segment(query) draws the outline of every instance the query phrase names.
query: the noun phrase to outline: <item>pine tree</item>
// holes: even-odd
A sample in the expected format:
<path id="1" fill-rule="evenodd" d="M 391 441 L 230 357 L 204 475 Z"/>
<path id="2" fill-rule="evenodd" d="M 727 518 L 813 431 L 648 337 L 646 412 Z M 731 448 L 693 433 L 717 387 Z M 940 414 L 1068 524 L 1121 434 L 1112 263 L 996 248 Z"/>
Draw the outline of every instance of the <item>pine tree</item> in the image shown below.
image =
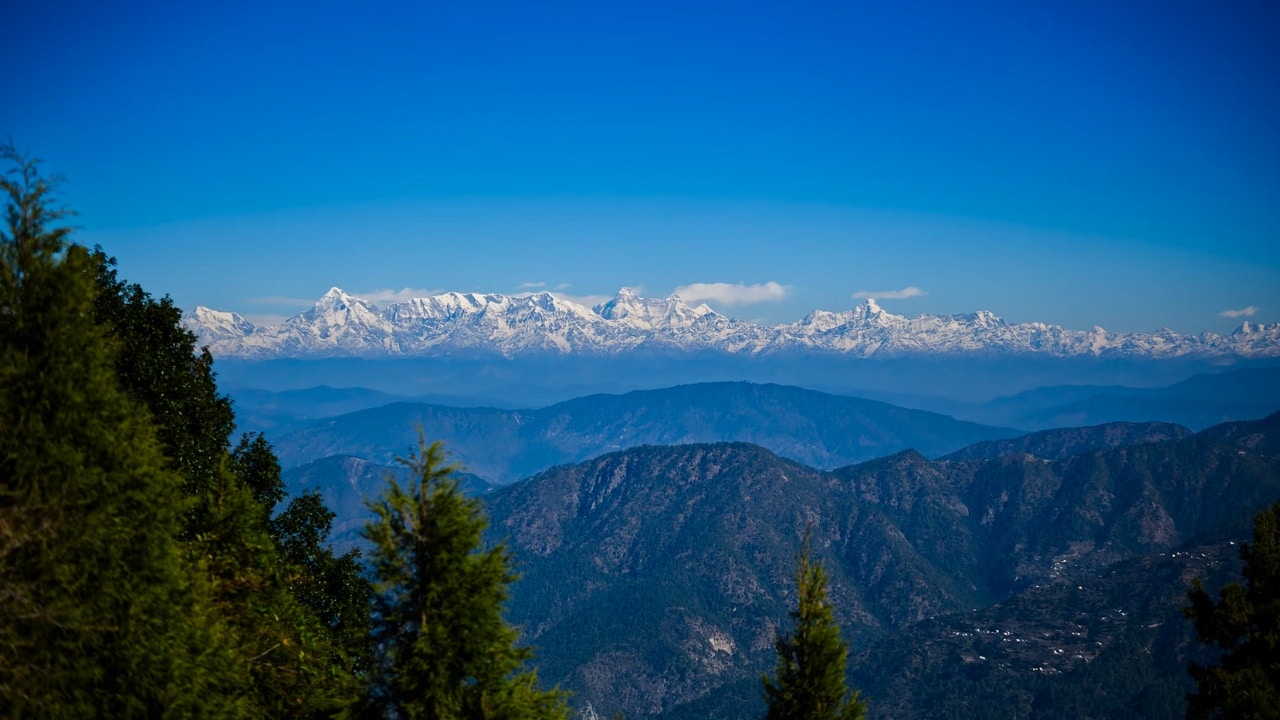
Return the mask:
<path id="1" fill-rule="evenodd" d="M 560 691 L 539 691 L 535 671 L 526 668 L 532 651 L 516 644 L 517 632 L 500 617 L 509 584 L 516 579 L 506 547 L 480 548 L 487 521 L 477 500 L 463 497 L 454 474 L 456 466 L 445 464 L 443 445 L 420 443 L 418 456 L 405 462 L 414 470 L 415 482 L 405 489 L 393 477 L 381 498 L 370 505 L 377 517 L 364 530 L 373 547 L 371 560 L 375 583 L 374 640 L 380 651 L 370 695 L 370 714 L 410 720 L 565 719 L 569 712 Z"/>
<path id="2" fill-rule="evenodd" d="M 791 613 L 795 626 L 790 634 L 779 636 L 775 644 L 777 654 L 776 679 L 763 678 L 768 720 L 858 720 L 864 716 L 866 708 L 857 691 L 849 692 L 846 676 L 847 648 L 840 636 L 839 628 L 827 598 L 827 577 L 821 563 L 812 561 L 810 547 L 811 531 L 807 530 L 798 556 L 796 577 L 798 597 L 797 609 Z"/>
<path id="3" fill-rule="evenodd" d="M 148 413 L 121 390 L 113 367 L 120 347 L 93 321 L 93 259 L 85 248 L 68 243 L 69 230 L 53 226 L 69 214 L 51 205 L 54 184 L 39 175 L 37 164 L 5 145 L 0 154 L 16 166 L 0 184 L 7 195 L 7 231 L 0 234 L 0 716 L 56 718 L 131 717 L 237 717 L 241 710 L 235 700 L 240 676 L 199 574 L 189 572 L 177 541 L 186 504 L 180 491 L 182 479 L 168 469 Z"/>
<path id="4" fill-rule="evenodd" d="M 1206 666 L 1191 663 L 1190 671 L 1198 686 L 1198 693 L 1189 695 L 1187 717 L 1191 720 L 1210 718 L 1238 718 L 1242 720 L 1272 720 L 1280 718 L 1280 503 L 1256 515 L 1253 542 L 1241 545 L 1240 554 L 1244 562 L 1244 585 L 1233 581 L 1222 588 L 1216 602 L 1196 578 L 1188 595 L 1190 603 L 1183 613 L 1193 620 L 1201 642 L 1220 647 L 1223 652 L 1218 666 Z"/>

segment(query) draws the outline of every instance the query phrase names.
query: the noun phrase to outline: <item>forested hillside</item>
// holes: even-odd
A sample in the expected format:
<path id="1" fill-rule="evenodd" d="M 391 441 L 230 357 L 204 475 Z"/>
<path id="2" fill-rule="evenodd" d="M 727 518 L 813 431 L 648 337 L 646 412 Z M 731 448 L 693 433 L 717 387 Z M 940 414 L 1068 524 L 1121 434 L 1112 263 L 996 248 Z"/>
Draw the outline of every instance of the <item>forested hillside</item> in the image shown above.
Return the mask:
<path id="1" fill-rule="evenodd" d="M 508 538 L 525 574 L 513 594 L 513 617 L 542 650 L 544 675 L 580 693 L 602 711 L 666 717 L 753 717 L 758 678 L 772 663 L 772 639 L 790 596 L 788 573 L 794 549 L 810 522 L 815 526 L 815 552 L 827 565 L 836 617 L 857 650 L 852 672 L 875 717 L 986 717 L 993 706 L 1020 716 L 1072 716 L 1088 687 L 1129 707 L 1157 707 L 1143 717 L 1180 717 L 1191 634 L 1179 612 L 1191 577 L 1234 569 L 1229 543 L 1247 540 L 1254 513 L 1280 498 L 1280 457 L 1272 450 L 1280 425 L 1278 414 L 1261 421 L 1229 423 L 1192 435 L 1159 427 L 1154 435 L 1125 428 L 1045 433 L 1001 456 L 974 450 L 974 459 L 931 461 L 913 450 L 829 472 L 808 468 L 746 443 L 638 448 L 551 470 L 488 495 L 495 537 Z M 1052 461 L 1020 451 L 1027 446 L 1057 448 Z M 1170 648 L 1167 655 L 1147 656 L 1153 642 Z M 1177 695 L 1164 704 L 1150 698 Z"/>
<path id="2" fill-rule="evenodd" d="M 536 689 L 530 674 L 508 677 L 531 658 L 499 615 L 511 573 L 499 547 L 485 594 L 460 574 L 422 576 L 404 545 L 416 543 L 413 556 L 437 554 L 445 543 L 464 565 L 477 547 L 430 535 L 415 523 L 372 545 L 376 564 L 367 567 L 356 550 L 337 556 L 327 544 L 333 515 L 315 491 L 288 497 L 272 447 L 259 436 L 234 437 L 233 406 L 218 390 L 209 353 L 198 350 L 172 302 L 118 278 L 114 258 L 73 243 L 53 185 L 34 162 L 5 145 L 0 153 L 12 166 L 0 184 L 7 196 L 6 225 L 0 239 L 0 716 L 52 718 L 246 718 L 417 717 L 429 705 L 434 717 L 566 717 L 561 695 Z M 480 613 L 469 624 L 435 636 L 429 652 L 442 663 L 417 673 L 409 685 L 396 681 L 421 654 L 424 621 L 388 624 L 411 586 L 415 612 L 437 627 L 447 609 L 462 601 Z M 484 519 L 474 501 L 453 501 L 454 514 L 472 525 L 476 544 Z M 406 502 L 421 502 L 429 486 L 425 473 L 391 495 Z M 430 484 L 432 498 L 458 497 L 456 482 Z M 462 639 L 484 630 L 498 638 L 481 650 Z M 508 662 L 494 671 L 485 657 L 509 651 Z M 432 597 L 451 586 L 456 592 L 446 604 Z"/>

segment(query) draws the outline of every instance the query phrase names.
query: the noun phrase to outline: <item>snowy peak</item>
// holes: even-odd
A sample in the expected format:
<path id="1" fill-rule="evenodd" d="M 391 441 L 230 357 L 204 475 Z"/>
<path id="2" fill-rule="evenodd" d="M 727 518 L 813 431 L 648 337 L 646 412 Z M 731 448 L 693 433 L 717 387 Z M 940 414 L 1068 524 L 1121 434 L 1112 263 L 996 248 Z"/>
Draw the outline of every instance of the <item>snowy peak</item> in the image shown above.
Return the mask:
<path id="1" fill-rule="evenodd" d="M 632 288 L 622 288 L 613 299 L 592 309 L 599 317 L 637 329 L 653 330 L 665 327 L 687 328 L 704 317 L 711 316 L 715 318 L 724 319 L 705 304 L 700 304 L 697 308 L 691 307 L 674 294 L 665 299 L 641 298 Z"/>
<path id="2" fill-rule="evenodd" d="M 762 355 L 783 352 L 835 353 L 853 357 L 966 355 L 1037 355 L 1050 357 L 1201 358 L 1280 358 L 1280 324 L 1246 323 L 1228 337 L 1210 333 L 1190 337 L 1166 329 L 1152 333 L 1116 333 L 1102 329 L 1072 330 L 1043 323 L 1010 324 L 988 310 L 958 315 L 899 316 L 882 309 L 873 298 L 852 309 L 836 312 L 816 310 L 797 322 L 768 327 L 727 318 L 703 304 L 693 308 L 676 295 L 660 299 L 643 297 L 632 288 L 623 288 L 610 300 L 591 309 L 544 292 L 516 296 L 451 292 L 392 304 L 384 309 L 334 287 L 309 309 L 278 326 L 258 328 L 237 314 L 198 307 L 183 320 L 217 356 L 252 358 L 354 356 L 359 357 L 435 356 L 462 351 L 499 354 L 509 357 L 530 353 L 580 353 L 609 355 L 646 349 Z"/>
<path id="3" fill-rule="evenodd" d="M 200 336 L 207 342 L 240 338 L 250 335 L 257 329 L 252 323 L 237 313 L 213 310 L 202 306 L 197 306 L 191 315 L 186 316 L 183 321 L 185 327 Z"/>
<path id="4" fill-rule="evenodd" d="M 874 298 L 867 298 L 864 303 L 853 311 L 851 320 L 871 325 L 886 326 L 906 321 L 905 317 L 893 315 L 880 307 Z"/>
<path id="5" fill-rule="evenodd" d="M 334 286 L 318 300 L 310 310 L 297 317 L 305 317 L 312 321 L 321 321 L 337 325 L 344 325 L 354 323 L 364 323 L 380 314 L 380 310 L 373 303 L 355 297 Z"/>

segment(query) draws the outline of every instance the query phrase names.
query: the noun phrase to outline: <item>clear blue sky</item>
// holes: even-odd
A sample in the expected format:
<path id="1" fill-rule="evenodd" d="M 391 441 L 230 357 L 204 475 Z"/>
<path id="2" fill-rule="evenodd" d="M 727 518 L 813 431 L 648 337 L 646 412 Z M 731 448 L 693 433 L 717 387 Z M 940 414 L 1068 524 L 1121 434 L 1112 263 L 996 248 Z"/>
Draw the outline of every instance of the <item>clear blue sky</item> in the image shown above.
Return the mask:
<path id="1" fill-rule="evenodd" d="M 152 3 L 47 1 L 9 5 L 1 13 L 0 133 L 65 176 L 64 199 L 78 212 L 79 238 L 119 256 L 122 275 L 189 308 L 200 304 L 260 318 L 293 314 L 333 286 L 385 298 L 400 290 L 514 292 L 536 287 L 579 297 L 608 296 L 625 284 L 657 297 L 700 283 L 730 284 L 684 291 L 737 318 L 789 322 L 813 308 L 846 309 L 873 293 L 894 313 L 993 311 L 1009 320 L 1125 330 L 1229 331 L 1243 321 L 1280 322 L 1280 4 L 1273 2 L 748 2 Z"/>

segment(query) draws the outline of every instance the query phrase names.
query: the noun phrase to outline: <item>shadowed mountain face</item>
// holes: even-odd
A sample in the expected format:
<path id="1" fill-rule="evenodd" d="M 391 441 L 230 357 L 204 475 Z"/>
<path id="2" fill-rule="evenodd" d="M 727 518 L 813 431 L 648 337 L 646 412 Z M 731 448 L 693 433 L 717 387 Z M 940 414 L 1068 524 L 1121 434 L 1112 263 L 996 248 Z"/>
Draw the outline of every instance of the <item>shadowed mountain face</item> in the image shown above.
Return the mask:
<path id="1" fill-rule="evenodd" d="M 1196 690 L 1187 670 L 1187 661 L 1213 662 L 1212 652 L 1195 641 L 1194 626 L 1181 615 L 1191 578 L 1205 578 L 1206 586 L 1215 588 L 1240 575 L 1239 546 L 1226 541 L 1172 552 L 1143 555 L 1073 577 L 1071 582 L 1033 585 L 999 604 L 969 612 L 955 613 L 918 623 L 853 652 L 854 682 L 870 700 L 869 718 L 949 717 L 980 718 L 997 716 L 1057 720 L 1074 720 L 1085 717 L 1184 718 L 1186 693 Z"/>
<path id="2" fill-rule="evenodd" d="M 758 679 L 773 663 L 772 639 L 794 601 L 793 559 L 806 523 L 814 523 L 817 553 L 831 572 L 831 596 L 846 637 L 859 649 L 954 613 L 965 613 L 1032 592 L 1048 608 L 1083 578 L 1108 573 L 1113 565 L 1198 543 L 1247 536 L 1254 512 L 1280 496 L 1280 458 L 1269 452 L 1280 427 L 1280 414 L 1263 421 L 1236 423 L 1178 439 L 1088 451 L 1052 461 L 1022 454 L 989 459 L 932 462 L 914 451 L 828 472 L 799 465 L 756 446 L 737 444 L 642 447 L 551 470 L 488 496 L 492 537 L 508 539 L 524 576 L 514 587 L 510 615 L 538 651 L 544 679 L 562 684 L 602 711 L 670 717 L 756 717 L 761 712 Z M 1152 610 L 1140 618 L 1126 616 L 1112 633 L 1098 635 L 1097 653 L 1120 645 Z M 1073 447 L 1070 437 L 1037 439 L 1054 447 Z M 941 668 L 966 661 L 956 653 L 934 661 Z M 1110 438 L 1147 438 L 1121 433 Z M 1033 621 L 1022 632 L 1038 632 Z"/>
<path id="3" fill-rule="evenodd" d="M 912 448 L 931 456 L 959 449 L 978 441 L 1012 436 L 1014 431 L 958 421 L 945 416 L 857 398 L 837 396 L 787 386 L 740 383 L 711 383 L 616 395 L 593 395 L 539 409 L 514 411 L 489 408 L 456 408 L 414 403 L 399 403 L 329 419 L 279 439 L 275 447 L 284 467 L 297 466 L 328 455 L 347 454 L 388 465 L 416 442 L 419 425 L 428 438 L 444 440 L 452 455 L 471 472 L 492 482 L 508 483 L 558 464 L 577 462 L 609 452 L 643 445 L 730 441 L 752 442 L 779 454 L 816 467 L 834 467 Z"/>

